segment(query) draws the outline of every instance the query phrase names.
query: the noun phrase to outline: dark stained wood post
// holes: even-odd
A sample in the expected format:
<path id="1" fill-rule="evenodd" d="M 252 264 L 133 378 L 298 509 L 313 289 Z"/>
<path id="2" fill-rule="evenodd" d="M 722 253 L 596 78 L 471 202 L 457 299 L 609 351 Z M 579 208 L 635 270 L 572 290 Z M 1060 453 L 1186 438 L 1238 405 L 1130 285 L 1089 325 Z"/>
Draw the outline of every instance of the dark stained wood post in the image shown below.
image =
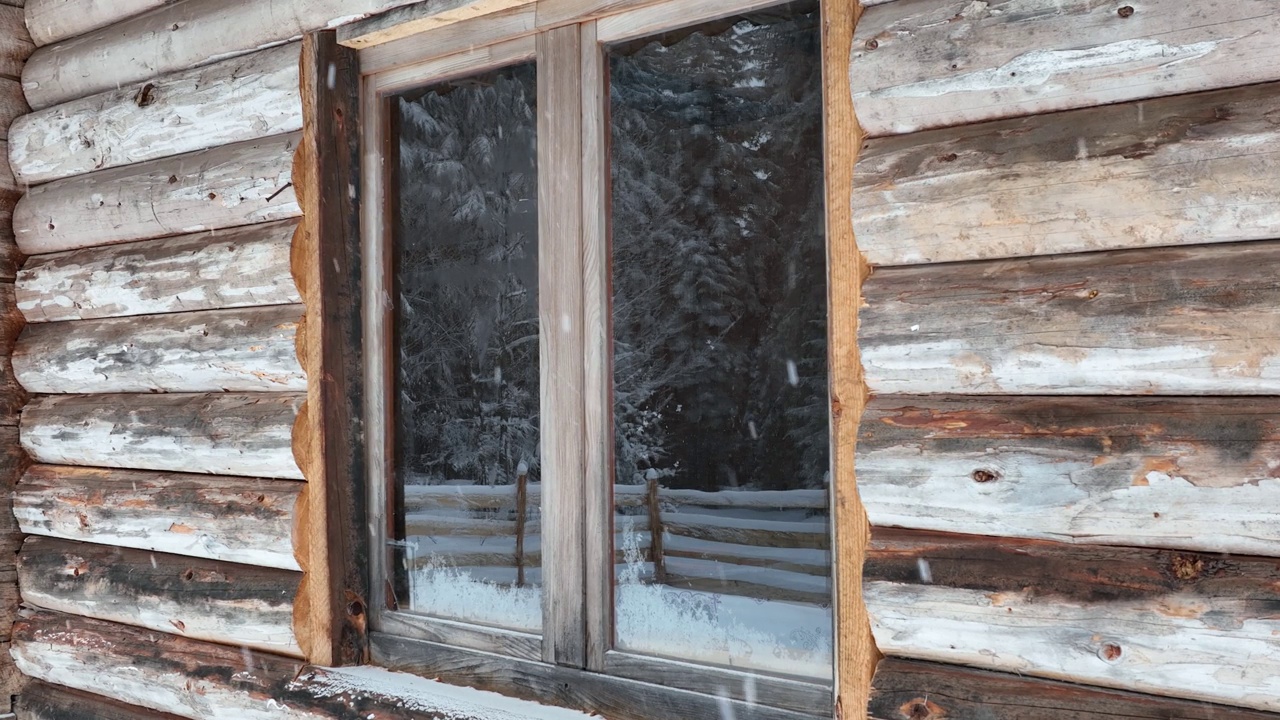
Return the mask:
<path id="1" fill-rule="evenodd" d="M 647 501 L 648 523 L 651 539 L 651 558 L 654 569 L 654 577 L 657 583 L 666 583 L 666 576 L 662 538 L 662 525 L 660 512 L 659 489 L 658 479 L 654 476 L 647 479 Z"/>
<path id="2" fill-rule="evenodd" d="M 517 479 L 516 488 L 515 555 L 517 574 L 517 587 L 523 587 L 525 583 L 525 563 L 524 542 L 527 518 L 527 496 L 528 472 L 522 462 Z"/>

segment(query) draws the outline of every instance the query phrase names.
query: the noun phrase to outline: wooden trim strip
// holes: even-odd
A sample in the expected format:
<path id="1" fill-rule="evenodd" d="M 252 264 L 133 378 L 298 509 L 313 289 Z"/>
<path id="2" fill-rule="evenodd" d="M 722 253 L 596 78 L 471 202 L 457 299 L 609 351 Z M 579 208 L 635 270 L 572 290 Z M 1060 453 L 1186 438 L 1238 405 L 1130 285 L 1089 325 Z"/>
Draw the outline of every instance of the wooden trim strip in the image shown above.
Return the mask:
<path id="1" fill-rule="evenodd" d="M 542 658 L 542 636 L 537 634 L 482 626 L 472 623 L 403 612 L 384 611 L 380 616 L 376 630 L 390 634 L 462 648 L 466 648 L 535 661 Z"/>
<path id="2" fill-rule="evenodd" d="M 613 43 L 692 26 L 720 18 L 727 17 L 779 4 L 787 0 L 700 0 L 696 3 L 690 3 L 686 0 L 665 0 L 659 3 L 602 17 L 598 21 L 598 41 L 602 43 Z"/>
<path id="3" fill-rule="evenodd" d="M 372 75 L 369 81 L 376 92 L 386 94 L 422 86 L 449 79 L 478 73 L 505 66 L 533 60 L 537 54 L 535 37 L 527 36 L 500 43 L 474 48 L 447 56 L 437 57 Z"/>

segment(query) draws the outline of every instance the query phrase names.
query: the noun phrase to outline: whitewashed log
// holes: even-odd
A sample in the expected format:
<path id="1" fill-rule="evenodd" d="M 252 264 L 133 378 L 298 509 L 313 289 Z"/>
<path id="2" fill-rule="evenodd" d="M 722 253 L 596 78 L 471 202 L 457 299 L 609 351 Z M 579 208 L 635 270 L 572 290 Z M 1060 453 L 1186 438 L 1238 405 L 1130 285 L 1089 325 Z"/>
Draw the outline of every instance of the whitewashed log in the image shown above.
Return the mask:
<path id="1" fill-rule="evenodd" d="M 81 174 L 301 130 L 302 118 L 298 70 L 299 44 L 294 43 L 116 89 L 20 117 L 9 130 L 11 168 L 20 182 L 32 185 Z"/>
<path id="2" fill-rule="evenodd" d="M 172 0 L 119 0 L 84 2 L 73 0 L 26 0 L 26 24 L 34 43 L 39 47 L 105 27 L 130 17 L 176 1 Z"/>
<path id="3" fill-rule="evenodd" d="M 1280 292 L 1273 270 L 1280 264 L 1280 241 L 1254 242 L 1063 255 L 1027 259 L 878 269 L 864 284 L 859 339 L 867 384 L 874 394 L 922 394 L 945 393 L 1086 395 L 1100 394 L 1227 395 L 1280 395 L 1280 324 L 1275 321 Z"/>
<path id="4" fill-rule="evenodd" d="M 300 304 L 262 307 L 28 325 L 12 351 L 13 366 L 19 381 L 31 393 L 95 393 L 257 391 L 306 390 L 306 379 L 296 354 L 295 341 L 303 310 Z"/>
<path id="5" fill-rule="evenodd" d="M 1271 84 L 1071 111 L 870 140 L 860 154 L 854 179 L 853 218 L 860 251 L 875 265 L 930 263 L 1136 247 L 1280 238 L 1280 155 L 1273 150 L 1280 142 L 1280 84 Z"/>
<path id="6" fill-rule="evenodd" d="M 20 77 L 23 65 L 35 47 L 25 25 L 23 8 L 5 5 L 0 5 L 0 75 L 16 79 Z"/>
<path id="7" fill-rule="evenodd" d="M 18 81 L 7 78 L 0 77 L 0 139 L 7 139 L 9 126 L 17 118 L 31 111 L 24 96 L 22 86 Z"/>
<path id="8" fill-rule="evenodd" d="M 34 465 L 25 472 L 14 493 L 14 514 L 23 533 L 266 567 L 299 570 L 293 552 L 291 533 L 295 504 L 303 485 L 297 482 L 256 478 L 148 472 L 87 467 Z"/>
<path id="9" fill-rule="evenodd" d="M 300 135 L 293 133 L 59 180 L 36 187 L 20 200 L 13 214 L 16 243 L 25 254 L 33 255 L 298 217 L 300 211 L 291 184 L 292 158 Z"/>
<path id="10" fill-rule="evenodd" d="M 184 236 L 30 257 L 16 278 L 16 303 L 29 323 L 88 319 L 298 303 L 300 298 L 290 271 L 290 252 L 296 221 L 284 221 Z"/>
<path id="11" fill-rule="evenodd" d="M 1146 3 L 1102 3 L 1091 0 L 915 0 L 868 8 L 857 25 L 850 74 L 858 120 L 871 137 L 910 131 L 1271 81 L 1280 79 L 1280 7 L 1272 0 L 1235 0 L 1203 4 L 1163 0 Z"/>
<path id="12" fill-rule="evenodd" d="M 21 421 L 21 439 L 24 448 L 36 462 L 62 464 L 303 479 L 292 454 L 292 427 L 305 395 L 298 393 L 249 393 L 245 394 L 95 395 L 38 396 L 24 408 Z"/>

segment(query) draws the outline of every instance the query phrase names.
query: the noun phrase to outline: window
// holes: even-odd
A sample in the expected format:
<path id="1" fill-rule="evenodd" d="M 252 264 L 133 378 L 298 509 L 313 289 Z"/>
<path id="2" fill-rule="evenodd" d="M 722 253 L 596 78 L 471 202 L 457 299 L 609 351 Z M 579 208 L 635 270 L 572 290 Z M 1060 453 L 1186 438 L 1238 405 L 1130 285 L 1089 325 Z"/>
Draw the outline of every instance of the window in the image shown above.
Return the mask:
<path id="1" fill-rule="evenodd" d="M 365 218 L 366 396 L 373 541 L 371 626 L 375 661 L 441 676 L 468 672 L 471 683 L 626 717 L 700 717 L 716 708 L 760 707 L 830 716 L 833 630 L 820 27 L 817 3 L 716 2 L 648 7 L 486 44 L 365 76 Z M 657 684 L 671 689 L 641 703 L 619 699 Z"/>

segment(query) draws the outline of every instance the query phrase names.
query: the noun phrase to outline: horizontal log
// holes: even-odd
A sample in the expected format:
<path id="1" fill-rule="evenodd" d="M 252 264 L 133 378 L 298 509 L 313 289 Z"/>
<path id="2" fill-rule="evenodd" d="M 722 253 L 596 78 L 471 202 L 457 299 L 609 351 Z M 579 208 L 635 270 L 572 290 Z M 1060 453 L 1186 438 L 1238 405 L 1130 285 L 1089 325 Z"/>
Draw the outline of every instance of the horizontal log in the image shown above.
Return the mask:
<path id="1" fill-rule="evenodd" d="M 864 576 L 864 596 L 878 648 L 887 655 L 961 664 L 1028 675 L 1274 711 L 1280 708 L 1280 648 L 1273 640 L 1280 632 L 1275 587 L 1280 578 L 1279 559 L 1008 540 L 996 541 L 987 536 L 935 536 L 883 531 L 874 536 Z"/>
<path id="2" fill-rule="evenodd" d="M 1096 720 L 1222 720 L 1276 720 L 1274 714 L 1135 693 L 1112 690 L 947 665 L 890 658 L 886 658 L 877 665 L 868 711 L 873 720 L 1060 720 L 1068 718 Z"/>
<path id="3" fill-rule="evenodd" d="M 1280 191 L 1273 179 L 1280 176 L 1280 128 L 1273 119 L 1280 113 L 1280 84 L 1272 84 L 1101 107 L 869 140 L 858 157 L 853 204 L 854 226 L 860 249 L 874 265 L 897 265 L 1050 254 L 1131 247 L 1270 239 L 1280 237 Z"/>
<path id="4" fill-rule="evenodd" d="M 860 494 L 872 524 L 966 533 L 1280 556 L 1280 539 L 1274 531 L 1274 509 L 1280 502 L 1280 399 L 882 396 L 870 400 L 860 426 L 856 460 Z"/>
<path id="5" fill-rule="evenodd" d="M 63 179 L 35 187 L 19 201 L 14 211 L 15 238 L 21 251 L 31 255 L 251 224 L 296 217 L 301 213 L 291 186 L 291 165 L 299 134 L 293 133 Z"/>
<path id="6" fill-rule="evenodd" d="M 0 139 L 8 139 L 8 129 L 15 119 L 31 111 L 24 96 L 22 85 L 16 80 L 0 77 Z"/>
<path id="7" fill-rule="evenodd" d="M 160 6 L 174 2 L 174 0 L 112 0 L 108 2 L 99 1 L 88 3 L 70 3 L 65 0 L 26 0 L 26 23 L 35 45 L 43 46 L 105 27 Z"/>
<path id="8" fill-rule="evenodd" d="M 162 239 L 37 256 L 29 259 L 16 280 L 16 303 L 29 323 L 75 320 L 297 303 L 301 300 L 290 271 L 289 255 L 296 222 L 284 221 Z"/>
<path id="9" fill-rule="evenodd" d="M 21 7 L 15 7 L 7 5 L 0 5 L 0 75 L 15 79 L 20 78 L 23 65 L 28 57 L 34 51 L 35 46 L 25 24 L 24 11 Z"/>
<path id="10" fill-rule="evenodd" d="M 300 304 L 145 316 L 28 325 L 13 350 L 13 363 L 19 382 L 31 393 L 208 392 L 219 391 L 306 391 L 306 380 L 296 354 L 295 338 L 304 311 Z"/>
<path id="11" fill-rule="evenodd" d="M 31 185 L 108 168 L 137 163 L 300 130 L 302 125 L 298 67 L 299 44 L 293 43 L 109 91 L 26 115 L 15 121 L 9 132 L 10 162 L 18 181 Z"/>
<path id="12" fill-rule="evenodd" d="M 803 522 L 741 519 L 691 513 L 661 513 L 662 528 L 670 534 L 695 539 L 738 545 L 819 549 L 830 548 L 830 535 L 828 525 L 824 522 Z"/>
<path id="13" fill-rule="evenodd" d="M 131 625 L 192 638 L 297 656 L 301 654 L 293 634 L 293 602 L 301 577 L 301 573 L 130 549 L 34 537 L 28 539 L 18 557 L 18 582 L 26 605 Z"/>
<path id="14" fill-rule="evenodd" d="M 292 454 L 292 427 L 305 396 L 300 393 L 218 394 L 151 395 L 131 394 L 39 396 L 24 408 L 21 423 L 22 445 L 35 461 L 43 463 L 303 479 Z"/>
<path id="15" fill-rule="evenodd" d="M 1280 393 L 1280 326 L 1275 321 L 1275 308 L 1280 305 L 1280 283 L 1272 270 L 1280 260 L 1280 243 L 1271 241 L 1053 256 L 1011 261 L 994 261 L 881 269 L 864 283 L 859 342 L 868 385 L 873 394 L 891 393 L 1257 395 Z"/>
<path id="16" fill-rule="evenodd" d="M 1237 0 L 1209 9 L 1201 4 L 1169 2 L 1124 7 L 1087 0 L 927 0 L 891 3 L 868 9 L 857 24 L 850 72 L 853 100 L 861 126 L 874 136 L 1113 103 L 1280 80 L 1280 47 L 1269 39 L 1280 32 L 1280 11 L 1271 0 Z"/>
<path id="17" fill-rule="evenodd" d="M 74 690 L 42 682 L 36 681 L 28 684 L 17 699 L 16 715 L 19 720 L 181 720 L 178 716 L 123 703 L 103 696 Z"/>
<path id="18" fill-rule="evenodd" d="M 299 567 L 294 557 L 291 536 L 296 501 L 303 485 L 296 482 L 255 478 L 166 473 L 67 466 L 34 465 L 25 472 L 13 495 L 13 512 L 23 533 L 267 567 L 295 570 Z"/>

